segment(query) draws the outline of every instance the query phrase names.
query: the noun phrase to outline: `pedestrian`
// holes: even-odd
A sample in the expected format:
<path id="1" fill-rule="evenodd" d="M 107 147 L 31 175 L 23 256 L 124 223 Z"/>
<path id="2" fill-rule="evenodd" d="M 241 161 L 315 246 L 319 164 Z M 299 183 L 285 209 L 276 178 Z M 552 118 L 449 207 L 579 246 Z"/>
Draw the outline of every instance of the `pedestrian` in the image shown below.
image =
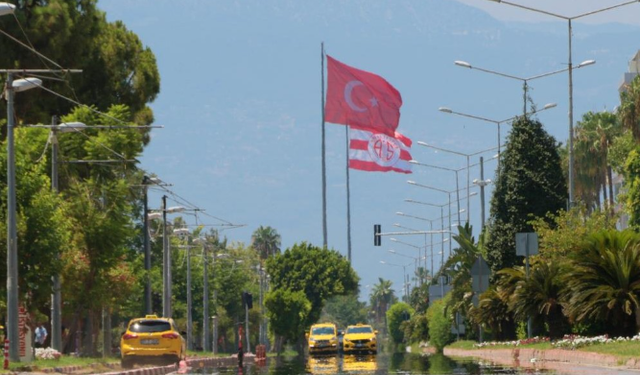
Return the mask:
<path id="1" fill-rule="evenodd" d="M 44 345 L 48 335 L 47 331 L 42 322 L 40 322 L 36 328 L 35 331 L 35 347 L 38 348 L 44 348 Z"/>

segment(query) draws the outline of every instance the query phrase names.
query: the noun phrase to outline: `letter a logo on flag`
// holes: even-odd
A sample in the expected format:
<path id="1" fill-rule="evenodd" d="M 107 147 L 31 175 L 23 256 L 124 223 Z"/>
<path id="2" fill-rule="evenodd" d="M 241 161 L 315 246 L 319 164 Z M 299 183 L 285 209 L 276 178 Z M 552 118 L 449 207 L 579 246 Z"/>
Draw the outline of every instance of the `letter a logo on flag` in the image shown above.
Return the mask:
<path id="1" fill-rule="evenodd" d="M 396 132 L 394 137 L 388 135 L 383 133 L 361 128 L 350 127 L 349 138 L 349 168 L 367 171 L 379 171 L 384 172 L 393 171 L 401 173 L 411 173 L 411 165 L 409 162 L 412 158 L 410 152 L 412 141 L 401 134 Z"/>
<path id="2" fill-rule="evenodd" d="M 359 127 L 377 131 L 393 136 L 399 123 L 400 111 L 402 100 L 400 93 L 384 79 L 378 75 L 354 68 L 342 63 L 327 55 L 328 83 L 325 110 L 325 122 Z"/>

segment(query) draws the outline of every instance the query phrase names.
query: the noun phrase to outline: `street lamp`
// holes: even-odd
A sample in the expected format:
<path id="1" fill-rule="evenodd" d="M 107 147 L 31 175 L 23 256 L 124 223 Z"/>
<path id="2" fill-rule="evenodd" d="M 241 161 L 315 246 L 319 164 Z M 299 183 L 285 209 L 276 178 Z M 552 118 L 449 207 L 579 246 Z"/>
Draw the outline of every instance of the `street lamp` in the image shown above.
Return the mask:
<path id="1" fill-rule="evenodd" d="M 572 20 L 583 18 L 595 14 L 632 4 L 639 2 L 640 0 L 636 0 L 628 1 L 611 6 L 580 14 L 573 16 L 566 16 L 510 2 L 501 0 L 488 0 L 494 2 L 503 4 L 546 15 L 567 21 L 568 25 L 568 67 L 572 67 Z M 574 133 L 573 128 L 573 69 L 568 69 L 569 101 L 569 205 L 573 206 L 574 188 L 574 165 L 573 136 Z"/>
<path id="2" fill-rule="evenodd" d="M 177 228 L 173 230 L 174 234 L 186 239 L 186 245 L 181 247 L 186 248 L 187 252 L 187 320 L 187 348 L 192 351 L 193 348 L 193 330 L 192 309 L 191 276 L 191 249 L 193 246 L 189 245 L 189 236 L 190 232 L 188 228 Z"/>
<path id="3" fill-rule="evenodd" d="M 163 311 L 163 317 L 171 318 L 172 314 L 171 301 L 171 289 L 172 285 L 171 268 L 171 255 L 167 230 L 167 214 L 176 213 L 185 211 L 185 208 L 181 206 L 167 207 L 167 197 L 165 194 L 162 198 L 162 206 L 161 213 L 163 221 L 163 293 L 162 297 Z"/>
<path id="4" fill-rule="evenodd" d="M 467 199 L 469 198 L 470 194 L 469 190 L 470 190 L 470 156 L 480 155 L 497 149 L 497 147 L 492 148 L 478 151 L 469 154 L 436 146 L 428 144 L 422 141 L 418 141 L 417 144 L 438 151 L 449 153 L 456 155 L 463 156 L 466 158 L 467 182 Z M 468 199 L 467 201 L 467 218 L 469 218 L 470 212 L 470 203 Z"/>
<path id="5" fill-rule="evenodd" d="M 483 121 L 493 123 L 497 125 L 498 147 L 498 155 L 501 151 L 501 138 L 500 125 L 504 123 L 508 123 L 512 121 L 518 117 L 514 116 L 507 119 L 501 120 L 495 120 L 479 116 L 464 113 L 455 111 L 447 107 L 439 107 L 439 111 L 450 114 L 454 114 L 460 116 L 466 117 Z M 534 114 L 546 110 L 557 107 L 557 103 L 547 103 L 542 109 L 529 112 L 526 115 Z"/>
<path id="6" fill-rule="evenodd" d="M 196 238 L 192 241 L 197 244 L 201 244 L 203 251 L 202 255 L 203 263 L 203 342 L 202 340 L 203 349 L 205 352 L 209 351 L 209 306 L 208 273 L 207 250 L 207 245 L 206 238 Z"/>
<path id="7" fill-rule="evenodd" d="M 10 342 L 9 352 L 11 361 L 19 361 L 19 334 L 18 325 L 19 321 L 18 280 L 17 230 L 16 215 L 15 166 L 14 131 L 14 93 L 23 91 L 40 86 L 42 81 L 36 78 L 29 78 L 13 80 L 13 73 L 8 71 L 4 94 L 7 101 L 7 181 L 8 189 L 7 206 L 8 210 L 7 217 L 7 264 L 8 268 L 7 277 L 7 335 Z M 3 14 L 11 14 L 14 8 L 3 6 Z"/>
<path id="8" fill-rule="evenodd" d="M 409 295 L 408 287 L 407 285 L 407 281 L 406 266 L 410 265 L 411 263 L 405 264 L 407 265 L 402 265 L 388 262 L 381 260 L 380 263 L 383 264 L 396 267 L 400 267 L 403 268 L 403 290 L 405 294 L 405 301 L 408 301 Z"/>

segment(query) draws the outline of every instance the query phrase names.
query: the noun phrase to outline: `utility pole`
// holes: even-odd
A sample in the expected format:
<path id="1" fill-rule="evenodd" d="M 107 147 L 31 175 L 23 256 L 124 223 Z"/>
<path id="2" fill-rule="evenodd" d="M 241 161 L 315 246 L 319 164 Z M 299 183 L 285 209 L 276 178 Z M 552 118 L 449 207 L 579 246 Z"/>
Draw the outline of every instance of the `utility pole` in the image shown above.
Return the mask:
<path id="1" fill-rule="evenodd" d="M 206 352 L 211 350 L 209 346 L 210 341 L 209 340 L 209 305 L 208 272 L 207 251 L 207 247 L 206 238 L 202 240 L 203 246 L 203 350 Z"/>
<path id="2" fill-rule="evenodd" d="M 148 203 L 148 186 L 150 182 L 149 177 L 145 175 L 143 178 L 143 212 L 143 228 L 144 236 L 143 234 L 144 242 L 143 241 L 144 250 L 145 283 L 144 289 L 145 301 L 145 310 L 146 314 L 152 314 L 153 312 L 151 290 L 151 281 L 150 277 L 151 261 L 150 249 L 149 232 Z"/>
<path id="3" fill-rule="evenodd" d="M 188 350 L 193 350 L 193 338 L 192 303 L 192 299 L 191 276 L 191 247 L 188 243 L 186 247 L 187 249 L 187 341 L 188 339 L 187 346 Z"/>
<path id="4" fill-rule="evenodd" d="M 171 276 L 170 272 L 171 266 L 171 261 L 170 254 L 167 231 L 167 197 L 165 194 L 162 198 L 163 231 L 163 296 L 162 300 L 163 304 L 163 317 L 167 318 L 171 318 L 171 284 L 170 286 Z"/>
<path id="5" fill-rule="evenodd" d="M 52 348 L 62 353 L 61 328 L 61 291 L 60 276 L 57 271 L 52 278 L 53 286 L 51 313 L 51 344 Z M 52 123 L 53 126 L 50 131 L 50 139 L 52 146 L 52 157 L 51 161 L 52 167 L 52 177 L 51 182 L 53 194 L 58 194 L 59 190 L 58 163 L 58 147 L 57 130 L 58 120 L 57 116 L 52 116 Z M 58 250 L 55 257 L 60 260 L 60 253 Z"/>

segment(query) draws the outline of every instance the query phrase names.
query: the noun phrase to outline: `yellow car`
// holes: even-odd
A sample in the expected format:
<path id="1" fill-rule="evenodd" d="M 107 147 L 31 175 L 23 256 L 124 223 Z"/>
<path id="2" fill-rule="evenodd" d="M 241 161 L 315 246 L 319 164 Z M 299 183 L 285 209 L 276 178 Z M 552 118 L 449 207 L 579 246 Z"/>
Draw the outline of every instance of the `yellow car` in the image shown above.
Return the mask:
<path id="1" fill-rule="evenodd" d="M 177 363 L 185 357 L 186 351 L 185 341 L 180 332 L 177 331 L 174 321 L 169 318 L 160 318 L 155 315 L 147 315 L 143 318 L 132 319 L 129 323 L 128 328 L 121 338 L 121 367 L 126 369 L 131 368 L 137 363 L 146 363 L 161 362 L 164 364 Z"/>
<path id="2" fill-rule="evenodd" d="M 352 325 L 347 327 L 343 339 L 343 353 L 364 352 L 369 352 L 375 354 L 377 353 L 377 340 L 376 336 L 377 332 L 369 325 L 357 324 L 359 325 Z"/>
<path id="3" fill-rule="evenodd" d="M 338 350 L 338 334 L 336 325 L 332 323 L 324 323 L 312 325 L 308 334 L 308 344 L 309 354 L 315 354 L 324 353 L 335 354 Z"/>

